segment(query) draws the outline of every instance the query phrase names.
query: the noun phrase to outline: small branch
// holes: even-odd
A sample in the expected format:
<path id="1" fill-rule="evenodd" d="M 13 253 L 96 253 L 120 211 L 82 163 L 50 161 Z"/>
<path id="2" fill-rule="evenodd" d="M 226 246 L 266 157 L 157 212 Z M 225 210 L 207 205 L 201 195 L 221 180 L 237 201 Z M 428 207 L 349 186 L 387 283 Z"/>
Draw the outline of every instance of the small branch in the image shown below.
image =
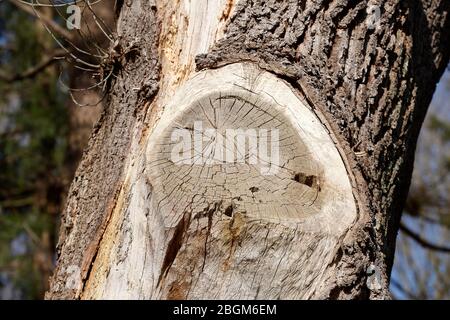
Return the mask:
<path id="1" fill-rule="evenodd" d="M 400 223 L 400 230 L 403 232 L 422 246 L 429 249 L 442 252 L 449 253 L 450 253 L 450 247 L 445 247 L 434 244 L 431 243 L 417 234 L 413 231 L 411 230 L 402 223 Z"/>
<path id="2" fill-rule="evenodd" d="M 28 5 L 25 4 L 16 0 L 7 0 L 18 8 L 31 15 L 42 20 L 43 24 L 44 23 L 56 33 L 68 40 L 73 40 L 73 37 L 71 33 L 67 30 L 62 27 L 54 21 L 44 16 L 39 14 L 39 16 L 38 17 L 36 9 L 32 8 L 32 4 Z"/>
<path id="3" fill-rule="evenodd" d="M 28 198 L 9 200 L 5 200 L 2 202 L 0 202 L 0 206 L 4 208 L 19 208 L 32 205 L 34 201 L 34 199 L 33 197 L 28 197 Z"/>
<path id="4" fill-rule="evenodd" d="M 31 78 L 35 76 L 40 72 L 52 64 L 57 61 L 56 57 L 65 55 L 65 52 L 62 50 L 56 50 L 53 54 L 42 61 L 38 64 L 30 68 L 24 72 L 19 74 L 9 75 L 5 72 L 1 70 L 0 71 L 0 79 L 10 82 L 13 81 L 19 81 L 27 78 Z"/>

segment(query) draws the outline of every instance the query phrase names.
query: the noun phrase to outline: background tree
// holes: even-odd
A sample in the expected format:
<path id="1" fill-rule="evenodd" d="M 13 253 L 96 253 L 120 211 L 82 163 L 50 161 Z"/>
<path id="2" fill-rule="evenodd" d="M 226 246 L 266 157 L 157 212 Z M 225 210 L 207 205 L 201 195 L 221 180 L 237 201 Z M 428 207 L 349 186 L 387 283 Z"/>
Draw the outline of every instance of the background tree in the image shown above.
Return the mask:
<path id="1" fill-rule="evenodd" d="M 96 84 L 91 74 L 75 67 L 73 63 L 62 63 L 69 58 L 66 51 L 57 44 L 45 26 L 47 25 L 57 38 L 68 37 L 81 50 L 86 50 L 86 44 L 107 47 L 105 37 L 93 21 L 92 14 L 84 8 L 82 15 L 84 22 L 80 31 L 74 30 L 70 33 L 66 26 L 66 7 L 42 7 L 35 9 L 18 1 L 2 1 L 0 5 L 0 154 L 0 265 L 2 298 L 41 298 L 48 287 L 48 279 L 54 267 L 54 251 L 62 206 L 71 180 L 101 106 L 96 104 L 101 100 L 101 92 L 85 90 L 81 103 L 95 105 L 81 108 L 69 96 L 67 87 L 84 88 Z M 112 23 L 113 14 L 107 9 L 112 2 L 103 1 L 92 8 L 103 20 Z M 36 14 L 40 15 L 43 20 L 37 19 Z M 81 90 L 72 94 L 77 95 Z"/>

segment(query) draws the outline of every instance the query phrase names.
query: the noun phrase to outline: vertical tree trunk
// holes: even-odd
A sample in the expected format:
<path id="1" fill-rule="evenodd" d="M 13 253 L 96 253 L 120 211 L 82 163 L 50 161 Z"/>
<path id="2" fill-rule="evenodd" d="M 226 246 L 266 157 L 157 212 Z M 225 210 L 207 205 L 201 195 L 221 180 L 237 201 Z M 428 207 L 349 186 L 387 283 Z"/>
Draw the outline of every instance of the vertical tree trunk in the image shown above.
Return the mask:
<path id="1" fill-rule="evenodd" d="M 60 236 L 58 265 L 47 298 L 109 298 L 160 299 L 207 298 L 386 298 L 399 218 L 409 185 L 417 136 L 435 86 L 448 60 L 449 3 L 444 0 L 390 1 L 264 1 L 260 0 L 180 1 L 135 1 L 122 4 L 117 30 L 119 38 L 114 48 L 120 58 L 120 65 L 105 108 L 72 184 Z M 227 129 L 244 130 L 245 148 L 239 152 L 239 143 L 228 135 Z M 233 157 L 226 158 L 234 145 Z M 202 133 L 200 142 L 195 139 L 198 132 Z"/>

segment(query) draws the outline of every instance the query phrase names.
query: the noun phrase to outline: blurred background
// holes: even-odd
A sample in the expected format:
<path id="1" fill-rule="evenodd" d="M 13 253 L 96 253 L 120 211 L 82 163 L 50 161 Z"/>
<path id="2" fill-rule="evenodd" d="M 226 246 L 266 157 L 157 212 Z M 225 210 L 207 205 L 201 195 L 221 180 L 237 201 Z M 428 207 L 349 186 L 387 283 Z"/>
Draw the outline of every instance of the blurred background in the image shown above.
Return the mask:
<path id="1" fill-rule="evenodd" d="M 92 90 L 81 90 L 97 85 L 100 76 L 89 70 L 88 64 L 98 64 L 105 50 L 109 47 L 108 30 L 114 23 L 114 1 L 101 1 L 90 7 L 82 6 L 82 27 L 69 32 L 64 27 L 71 15 L 63 1 L 46 2 L 56 7 L 40 7 L 34 10 L 19 0 L 0 0 L 0 299 L 42 299 L 48 284 L 48 278 L 54 267 L 59 218 L 65 202 L 65 196 L 92 129 L 102 110 L 102 90 L 97 87 Z M 398 239 L 391 286 L 394 299 L 450 299 L 450 66 L 438 85 L 418 142 L 412 185 L 404 212 Z M 75 52 L 86 64 L 75 63 L 69 52 Z M 67 51 L 57 44 L 54 38 L 64 40 Z M 41 22 L 46 21 L 47 29 Z"/>

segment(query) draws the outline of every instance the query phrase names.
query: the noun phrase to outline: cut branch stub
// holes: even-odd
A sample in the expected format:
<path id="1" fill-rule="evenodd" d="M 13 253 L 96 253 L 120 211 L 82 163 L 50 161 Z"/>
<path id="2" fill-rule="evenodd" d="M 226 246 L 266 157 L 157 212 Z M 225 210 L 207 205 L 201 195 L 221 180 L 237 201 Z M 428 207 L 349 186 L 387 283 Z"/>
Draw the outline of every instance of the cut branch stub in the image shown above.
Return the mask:
<path id="1" fill-rule="evenodd" d="M 200 299 L 302 299 L 327 297 L 335 286 L 336 270 L 336 255 L 349 228 L 356 219 L 356 207 L 349 178 L 342 158 L 328 131 L 316 115 L 284 81 L 254 65 L 240 63 L 198 73 L 178 89 L 150 134 L 143 139 L 145 148 L 131 164 L 127 177 L 130 186 L 123 189 L 116 206 L 124 215 L 114 214 L 103 239 L 112 244 L 99 252 L 84 294 L 83 298 Z"/>
<path id="2" fill-rule="evenodd" d="M 153 187 L 152 208 L 161 215 L 166 228 L 173 228 L 186 216 L 193 218 L 207 214 L 217 214 L 224 219 L 230 219 L 237 213 L 249 220 L 259 220 L 290 225 L 299 224 L 304 232 L 317 232 L 339 236 L 350 226 L 356 216 L 356 209 L 351 187 L 343 161 L 327 130 L 310 108 L 296 95 L 291 87 L 277 77 L 250 64 L 234 64 L 219 69 L 200 72 L 179 90 L 165 110 L 149 141 L 147 149 L 146 174 Z"/>
<path id="3" fill-rule="evenodd" d="M 261 297 L 267 299 L 289 299 L 323 297 L 329 294 L 327 281 L 333 281 L 335 253 L 341 245 L 341 241 L 356 217 L 356 207 L 349 178 L 342 158 L 328 131 L 313 111 L 297 96 L 289 85 L 274 75 L 251 64 L 238 63 L 226 66 L 219 69 L 200 72 L 179 88 L 148 139 L 144 160 L 145 180 L 150 187 L 136 187 L 136 190 L 152 190 L 151 197 L 135 192 L 134 197 L 139 197 L 149 209 L 134 207 L 129 209 L 136 218 L 144 211 L 148 213 L 153 259 L 151 271 L 154 286 L 151 298 L 188 299 L 220 298 L 252 299 Z"/>

